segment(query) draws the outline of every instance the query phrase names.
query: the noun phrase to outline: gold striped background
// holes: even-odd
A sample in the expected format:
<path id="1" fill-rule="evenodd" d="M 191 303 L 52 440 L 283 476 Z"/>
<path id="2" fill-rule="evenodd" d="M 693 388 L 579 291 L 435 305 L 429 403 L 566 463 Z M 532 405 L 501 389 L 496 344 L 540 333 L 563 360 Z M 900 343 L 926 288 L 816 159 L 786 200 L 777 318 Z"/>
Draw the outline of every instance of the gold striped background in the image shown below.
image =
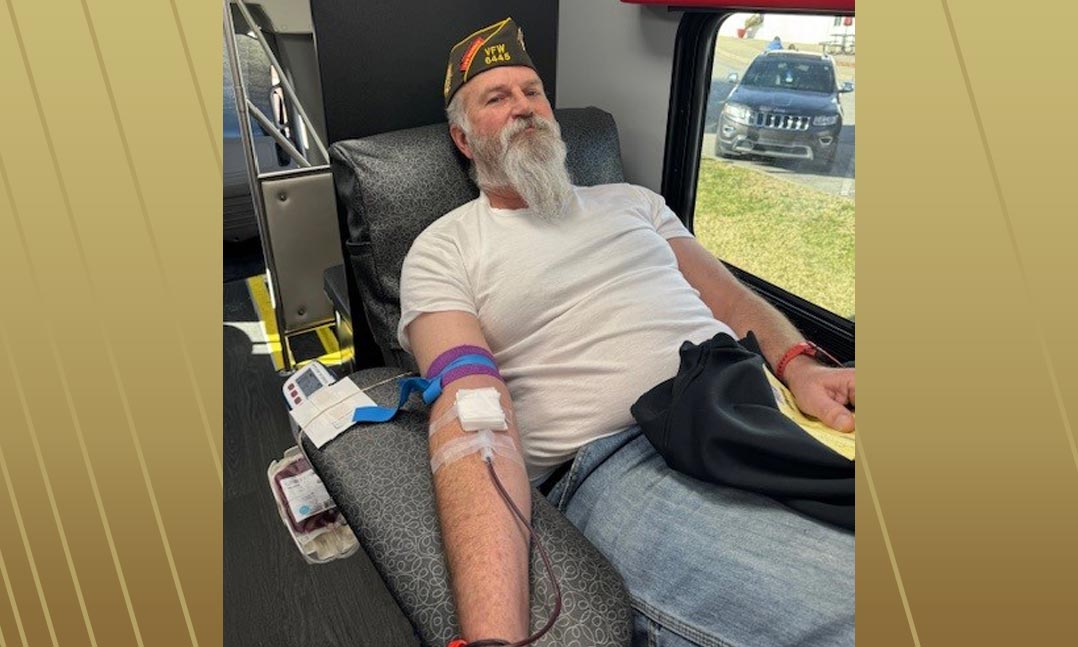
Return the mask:
<path id="1" fill-rule="evenodd" d="M 213 645 L 221 642 L 221 155 L 220 3 L 5 0 L 0 16 L 0 86 L 3 90 L 0 274 L 2 281 L 0 388 L 2 399 L 0 534 L 0 634 L 4 645 Z"/>
<path id="2" fill-rule="evenodd" d="M 1074 48 L 1068 35 L 1078 23 L 1078 12 L 1071 2 L 1041 2 L 1029 6 L 961 0 L 862 2 L 858 8 L 858 143 L 857 248 L 859 408 L 859 490 L 857 565 L 858 642 L 864 645 L 1073 645 L 1078 574 L 1078 467 L 1074 423 L 1078 410 L 1078 292 L 1074 289 L 1078 203 L 1072 190 L 1078 130 L 1064 125 L 1078 99 Z"/>
<path id="3" fill-rule="evenodd" d="M 221 642 L 221 30 L 221 4 L 172 0 L 138 2 L 5 0 L 0 16 L 0 180 L 0 474 L 0 645 L 215 645 Z M 1076 201 L 1072 181 L 1078 130 L 1069 124 L 1078 94 L 1071 38 L 1078 12 L 1069 2 L 1010 7 L 971 0 L 863 2 L 859 8 L 858 278 L 860 398 L 858 585 L 858 641 L 863 645 L 1054 645 L 1072 642 L 1078 571 L 1078 460 L 1073 419 L 1078 408 Z"/>

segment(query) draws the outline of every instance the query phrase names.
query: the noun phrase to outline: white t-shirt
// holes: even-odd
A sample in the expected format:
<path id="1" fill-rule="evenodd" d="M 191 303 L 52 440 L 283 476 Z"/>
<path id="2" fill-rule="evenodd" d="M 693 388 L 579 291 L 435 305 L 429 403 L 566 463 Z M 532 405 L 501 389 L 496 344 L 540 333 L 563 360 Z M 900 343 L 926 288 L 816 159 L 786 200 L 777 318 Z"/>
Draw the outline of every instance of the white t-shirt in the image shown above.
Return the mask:
<path id="1" fill-rule="evenodd" d="M 629 407 L 647 390 L 677 373 L 680 345 L 687 340 L 698 344 L 720 332 L 735 333 L 725 324 L 718 321 L 678 269 L 676 258 L 666 239 L 692 236 L 659 195 L 645 188 L 623 183 L 576 189 L 566 216 L 552 223 L 530 214 L 528 210 L 492 209 L 485 194 L 436 220 L 415 240 L 405 260 L 401 278 L 401 316 L 398 333 L 403 349 L 411 351 L 406 328 L 421 312 L 462 311 L 475 315 L 511 394 L 530 479 L 537 482 L 589 441 L 618 432 L 634 423 Z"/>

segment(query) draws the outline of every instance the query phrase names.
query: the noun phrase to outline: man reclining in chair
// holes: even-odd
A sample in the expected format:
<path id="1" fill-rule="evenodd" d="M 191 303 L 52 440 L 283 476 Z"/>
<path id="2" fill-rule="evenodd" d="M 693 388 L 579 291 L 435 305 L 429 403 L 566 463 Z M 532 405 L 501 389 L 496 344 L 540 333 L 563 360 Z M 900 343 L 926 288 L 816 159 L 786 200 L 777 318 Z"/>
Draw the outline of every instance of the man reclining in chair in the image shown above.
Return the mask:
<path id="1" fill-rule="evenodd" d="M 541 82 L 526 53 L 519 28 L 508 19 L 474 33 L 452 49 L 445 89 L 450 135 L 470 161 L 481 196 L 438 219 L 416 239 L 403 265 L 399 338 L 424 373 L 450 349 L 469 346 L 490 351 L 498 369 L 453 380 L 435 403 L 430 418 L 437 421 L 452 407 L 457 390 L 495 387 L 510 418 L 509 433 L 526 460 L 527 473 L 509 457 L 495 456 L 496 471 L 521 511 L 530 510 L 530 483 L 541 488 L 605 555 L 624 578 L 634 604 L 634 645 L 853 645 L 853 535 L 799 514 L 766 497 L 685 477 L 669 469 L 635 425 L 629 408 L 642 393 L 678 372 L 678 348 L 686 339 L 698 343 L 724 331 L 738 339 L 753 330 L 771 366 L 804 339 L 784 317 L 740 283 L 696 241 L 657 194 L 632 184 L 572 187 L 565 165 L 566 150 Z M 500 497 L 477 453 L 439 467 L 433 479 L 462 638 L 520 640 L 528 635 L 528 537 Z M 804 354 L 788 362 L 782 377 L 804 412 L 841 431 L 853 431 L 854 370 L 826 367 Z M 455 420 L 432 433 L 431 453 L 466 433 Z"/>

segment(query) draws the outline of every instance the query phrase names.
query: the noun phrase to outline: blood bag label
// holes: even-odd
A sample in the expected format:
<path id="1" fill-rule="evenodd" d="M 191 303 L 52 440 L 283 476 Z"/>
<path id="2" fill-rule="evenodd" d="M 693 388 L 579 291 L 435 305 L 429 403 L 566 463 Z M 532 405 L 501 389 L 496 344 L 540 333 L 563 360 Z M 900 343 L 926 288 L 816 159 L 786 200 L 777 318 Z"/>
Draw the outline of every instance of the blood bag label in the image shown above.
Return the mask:
<path id="1" fill-rule="evenodd" d="M 333 507 L 334 503 L 319 477 L 312 471 L 307 471 L 296 476 L 280 479 L 280 485 L 293 518 L 298 523 L 314 515 Z"/>

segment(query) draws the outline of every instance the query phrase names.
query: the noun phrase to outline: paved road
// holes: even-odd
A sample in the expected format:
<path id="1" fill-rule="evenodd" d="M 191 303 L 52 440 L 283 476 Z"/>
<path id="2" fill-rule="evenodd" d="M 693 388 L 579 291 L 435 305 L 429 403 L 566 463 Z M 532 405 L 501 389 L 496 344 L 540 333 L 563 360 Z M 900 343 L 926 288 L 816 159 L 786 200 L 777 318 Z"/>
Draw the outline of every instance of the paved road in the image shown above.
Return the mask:
<path id="1" fill-rule="evenodd" d="M 855 167 L 855 91 L 840 95 L 844 111 L 843 128 L 840 133 L 835 163 L 829 172 L 808 169 L 809 163 L 798 160 L 779 160 L 761 157 L 746 157 L 722 161 L 735 165 L 756 169 L 818 190 L 829 194 L 853 199 L 855 195 L 854 171 Z M 741 78 L 747 65 L 737 60 L 723 60 L 720 52 L 716 52 L 712 75 L 712 84 L 708 102 L 708 107 L 702 151 L 704 157 L 716 158 L 716 124 L 722 104 L 734 86 L 725 80 L 729 72 L 736 72 Z M 841 66 L 837 68 L 840 85 L 843 81 L 852 79 L 852 72 Z"/>

